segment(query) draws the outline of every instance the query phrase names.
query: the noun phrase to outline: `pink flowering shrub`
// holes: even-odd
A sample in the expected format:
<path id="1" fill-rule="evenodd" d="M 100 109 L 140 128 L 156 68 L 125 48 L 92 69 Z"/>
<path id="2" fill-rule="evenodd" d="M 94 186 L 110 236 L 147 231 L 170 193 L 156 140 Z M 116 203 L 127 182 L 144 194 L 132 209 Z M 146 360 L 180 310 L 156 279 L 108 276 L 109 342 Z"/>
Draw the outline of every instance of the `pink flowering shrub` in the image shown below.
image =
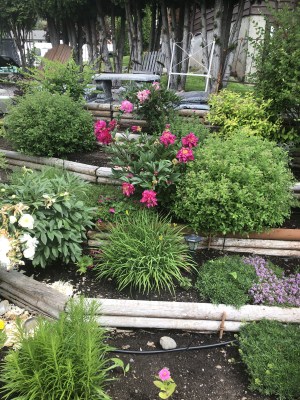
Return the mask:
<path id="1" fill-rule="evenodd" d="M 113 140 L 112 132 L 113 132 L 117 125 L 117 124 L 116 120 L 113 120 L 108 123 L 103 120 L 99 120 L 95 123 L 94 128 L 94 133 L 97 141 L 102 144 L 107 145 L 109 145 Z"/>
<path id="2" fill-rule="evenodd" d="M 144 89 L 146 90 L 138 91 L 137 93 L 137 97 L 139 100 L 141 104 L 145 102 L 149 97 L 151 93 L 152 92 L 148 89 Z"/>
<path id="3" fill-rule="evenodd" d="M 130 101 L 126 100 L 125 100 L 123 101 L 122 102 L 120 107 L 120 111 L 127 113 L 132 113 L 134 106 Z"/>
<path id="4" fill-rule="evenodd" d="M 187 147 L 191 148 L 192 147 L 196 147 L 198 143 L 199 140 L 197 136 L 192 132 L 189 133 L 189 134 L 182 138 L 182 143 L 183 147 Z"/>
<path id="5" fill-rule="evenodd" d="M 181 163 L 186 163 L 194 160 L 194 156 L 193 151 L 189 148 L 182 148 L 177 152 L 176 157 Z"/>
<path id="6" fill-rule="evenodd" d="M 157 205 L 157 197 L 156 199 L 157 194 L 155 191 L 151 190 L 144 190 L 142 194 L 142 198 L 140 201 L 140 202 L 145 204 L 148 208 L 153 207 Z"/>

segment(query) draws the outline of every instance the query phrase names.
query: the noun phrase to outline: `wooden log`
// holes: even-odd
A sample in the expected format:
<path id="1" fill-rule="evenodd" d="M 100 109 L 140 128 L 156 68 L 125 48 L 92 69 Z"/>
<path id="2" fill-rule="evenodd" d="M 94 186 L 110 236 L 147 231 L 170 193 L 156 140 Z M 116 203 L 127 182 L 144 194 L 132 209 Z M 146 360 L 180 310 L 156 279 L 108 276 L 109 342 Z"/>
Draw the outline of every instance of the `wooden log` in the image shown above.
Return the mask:
<path id="1" fill-rule="evenodd" d="M 82 163 L 73 162 L 73 161 L 64 160 L 64 168 L 69 171 L 76 172 L 81 174 L 90 175 L 95 177 L 96 175 L 96 171 L 97 171 L 99 167 Z"/>
<path id="2" fill-rule="evenodd" d="M 91 230 L 87 232 L 87 238 L 90 239 L 94 240 L 97 239 L 101 239 L 105 240 L 109 239 L 110 235 L 108 232 L 104 232 L 92 231 Z"/>
<path id="3" fill-rule="evenodd" d="M 264 255 L 278 256 L 289 257 L 300 257 L 300 251 L 294 250 L 271 249 L 263 248 L 252 248 L 234 247 L 230 247 L 228 246 L 224 248 L 225 247 L 217 246 L 210 246 L 211 249 L 222 251 L 224 250 L 230 252 L 251 253 L 251 254 Z M 205 248 L 207 248 L 203 246 L 203 247 L 199 246 L 198 249 Z"/>
<path id="4" fill-rule="evenodd" d="M 97 168 L 95 173 L 97 177 L 111 177 L 113 176 L 112 171 L 113 170 L 109 167 L 100 167 L 98 168 Z"/>
<path id="5" fill-rule="evenodd" d="M 177 111 L 178 115 L 183 116 L 188 116 L 186 117 L 197 115 L 195 116 L 204 117 L 207 115 L 208 111 L 206 110 L 198 110 L 186 109 L 182 109 Z"/>
<path id="6" fill-rule="evenodd" d="M 121 118 L 119 122 L 120 125 L 123 126 L 127 126 L 138 125 L 142 127 L 146 127 L 148 125 L 146 121 L 142 120 L 132 119 L 127 119 Z"/>
<path id="7" fill-rule="evenodd" d="M 32 163 L 28 161 L 11 159 L 8 159 L 6 160 L 9 167 L 11 166 L 15 166 L 21 168 L 26 167 L 35 170 L 40 170 L 42 169 L 44 165 L 42 164 Z"/>
<path id="8" fill-rule="evenodd" d="M 193 330 L 196 331 L 219 331 L 220 325 L 220 321 L 198 320 L 173 319 L 167 318 L 166 319 L 160 318 L 127 317 L 115 316 L 101 316 L 97 318 L 97 322 L 102 326 L 106 327 L 129 328 L 159 329 Z M 238 332 L 243 323 L 239 322 L 225 321 L 224 327 L 223 331 Z"/>
<path id="9" fill-rule="evenodd" d="M 246 305 L 239 308 L 238 309 L 232 306 L 221 304 L 217 305 L 209 303 L 168 302 L 160 301 L 124 300 L 98 298 L 84 300 L 88 303 L 93 300 L 98 303 L 101 315 L 108 316 L 140 317 L 149 318 L 178 319 L 182 320 L 186 319 L 191 320 L 209 320 L 221 322 L 223 313 L 226 313 L 226 320 L 239 322 L 242 321 L 257 321 L 265 318 L 271 320 L 288 323 L 300 323 L 300 307 L 285 308 L 281 307 L 260 305 Z"/>
<path id="10" fill-rule="evenodd" d="M 112 109 L 111 105 L 108 103 L 98 103 L 92 102 L 94 103 L 87 103 L 85 107 L 88 110 L 93 110 L 110 111 Z"/>
<path id="11" fill-rule="evenodd" d="M 261 233 L 252 233 L 248 235 L 228 234 L 225 236 L 228 238 L 239 238 L 260 239 L 281 240 L 296 241 L 300 241 L 300 229 L 289 229 L 280 228 L 276 229 L 273 229 L 267 232 Z"/>
<path id="12" fill-rule="evenodd" d="M 46 285 L 24 275 L 19 272 L 13 270 L 9 272 L 0 267 L 0 295 L 8 299 L 13 299 L 14 303 L 23 307 L 25 306 L 44 315 L 54 318 L 57 318 L 60 312 L 63 311 L 68 300 L 68 297 L 51 288 Z"/>
<path id="13" fill-rule="evenodd" d="M 104 111 L 100 110 L 98 111 L 92 110 L 91 112 L 94 117 L 108 117 L 110 118 L 112 114 L 111 115 L 111 111 Z"/>
<path id="14" fill-rule="evenodd" d="M 280 249 L 291 250 L 300 250 L 300 242 L 296 241 L 278 240 L 270 240 L 266 239 L 262 240 L 256 239 L 245 239 L 223 238 L 212 238 L 211 241 L 207 240 L 208 247 L 217 246 L 226 248 L 227 247 L 260 248 Z"/>
<path id="15" fill-rule="evenodd" d="M 97 247 L 101 247 L 107 245 L 108 241 L 109 240 L 88 240 L 87 245 L 88 243 L 88 247 L 93 247 L 91 248 Z"/>
<path id="16" fill-rule="evenodd" d="M 94 183 L 97 183 L 97 177 L 95 176 L 79 173 L 72 171 L 73 174 L 86 181 Z"/>
<path id="17" fill-rule="evenodd" d="M 49 157 L 44 157 L 28 156 L 18 152 L 1 149 L 0 151 L 4 154 L 7 159 L 12 160 L 20 160 L 27 161 L 33 163 L 49 165 L 54 166 L 63 166 L 63 162 L 65 161 L 57 158 Z"/>
<path id="18" fill-rule="evenodd" d="M 103 177 L 97 177 L 96 183 L 97 182 L 99 184 L 105 184 L 114 185 L 116 186 L 121 184 L 121 181 L 117 180 L 118 179 L 114 179 Z"/>

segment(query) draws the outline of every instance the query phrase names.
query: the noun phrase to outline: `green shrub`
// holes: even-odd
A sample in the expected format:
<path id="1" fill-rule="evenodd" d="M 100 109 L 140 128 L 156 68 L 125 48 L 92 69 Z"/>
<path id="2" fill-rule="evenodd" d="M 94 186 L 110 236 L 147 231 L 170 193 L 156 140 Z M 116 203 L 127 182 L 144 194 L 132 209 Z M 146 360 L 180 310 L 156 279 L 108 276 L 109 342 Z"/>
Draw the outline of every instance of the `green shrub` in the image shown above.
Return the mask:
<path id="1" fill-rule="evenodd" d="M 218 304 L 223 304 L 232 305 L 236 307 L 240 307 L 248 303 L 251 298 L 248 293 L 253 284 L 258 280 L 253 265 L 245 264 L 242 257 L 238 256 L 225 256 L 206 262 L 198 271 L 198 276 L 196 284 L 201 300 L 208 301 Z"/>
<path id="2" fill-rule="evenodd" d="M 5 155 L 1 152 L 0 153 L 0 170 L 3 169 L 5 169 L 7 165 L 6 160 L 6 159 Z"/>
<path id="3" fill-rule="evenodd" d="M 79 191 L 83 191 L 89 185 L 70 173 L 66 172 L 62 173 L 58 172 L 56 177 L 53 169 L 47 168 L 41 172 L 34 172 L 30 170 L 25 170 L 23 175 L 14 175 L 10 185 L 2 185 L 2 190 L 0 193 L 0 204 L 9 203 L 15 204 L 21 202 L 29 206 L 29 211 L 33 216 L 35 220 L 34 228 L 32 233 L 39 240 L 33 260 L 33 265 L 44 267 L 50 264 L 56 260 L 60 260 L 65 263 L 75 262 L 81 257 L 82 251 L 81 244 L 86 238 L 86 230 L 92 226 L 92 220 L 94 216 L 95 209 L 86 206 L 84 202 L 78 198 Z"/>
<path id="4" fill-rule="evenodd" d="M 166 289 L 172 292 L 176 281 L 179 283 L 184 282 L 181 271 L 190 271 L 193 266 L 193 261 L 188 253 L 188 249 L 182 238 L 181 228 L 172 226 L 166 218 L 161 218 L 156 214 L 146 210 L 142 210 L 119 220 L 114 227 L 111 227 L 111 234 L 109 244 L 103 247 L 102 252 L 102 260 L 95 268 L 98 278 L 112 278 L 116 283 L 119 290 L 129 288 L 148 293 L 153 290 L 159 291 L 162 289 Z"/>
<path id="5" fill-rule="evenodd" d="M 271 114 L 267 112 L 270 106 L 271 100 L 265 101 L 261 99 L 255 98 L 252 92 L 241 94 L 224 89 L 217 94 L 213 94 L 209 99 L 210 111 L 207 116 L 207 121 L 213 125 L 216 125 L 220 127 L 220 134 L 226 137 L 234 134 L 236 130 L 242 127 L 246 127 L 249 134 L 260 136 L 271 139 L 278 138 L 278 133 L 280 129 L 280 125 L 278 121 L 274 123 L 270 120 Z"/>
<path id="6" fill-rule="evenodd" d="M 68 313 L 61 313 L 59 320 L 51 321 L 40 319 L 33 336 L 27 334 L 19 322 L 18 331 L 18 340 L 21 346 L 16 350 L 10 351 L 3 363 L 0 380 L 3 384 L 1 391 L 3 399 L 16 398 L 27 400 L 35 399 L 44 400 L 76 400 L 109 399 L 104 390 L 104 386 L 108 378 L 108 363 L 107 354 L 110 349 L 105 342 L 105 330 L 98 326 L 96 319 L 97 307 L 95 301 L 88 306 L 84 306 L 83 299 L 78 302 L 71 301 L 68 308 Z"/>
<path id="7" fill-rule="evenodd" d="M 21 98 L 17 105 L 11 107 L 10 111 L 5 120 L 6 137 L 10 140 L 17 150 L 26 154 L 42 156 L 62 156 L 68 153 L 91 150 L 95 142 L 95 138 L 93 134 L 93 123 L 91 114 L 87 111 L 83 109 L 79 103 L 75 102 L 67 95 L 53 94 L 46 91 L 36 91 L 36 92 L 28 94 Z"/>
<path id="8" fill-rule="evenodd" d="M 239 335 L 240 352 L 242 360 L 246 365 L 250 380 L 250 390 L 256 390 L 265 395 L 276 395 L 280 399 L 298 399 L 300 391 L 300 348 L 299 344 L 300 340 L 300 330 L 298 325 L 287 325 L 274 321 L 265 320 L 255 323 L 251 323 L 243 326 Z"/>
<path id="9" fill-rule="evenodd" d="M 195 160 L 187 165 L 186 173 L 178 184 L 174 209 L 175 214 L 190 224 L 194 230 L 211 234 L 218 233 L 241 233 L 260 232 L 273 227 L 280 226 L 289 215 L 294 202 L 290 187 L 294 184 L 293 176 L 288 167 L 288 159 L 287 154 L 284 150 L 273 143 L 255 136 L 249 137 L 241 132 L 225 140 L 215 135 L 206 140 L 204 146 L 197 146 L 195 153 Z"/>
<path id="10" fill-rule="evenodd" d="M 66 94 L 72 98 L 75 101 L 82 99 L 87 86 L 91 81 L 94 72 L 86 65 L 85 65 L 82 71 L 80 65 L 77 65 L 73 59 L 70 60 L 66 63 L 62 63 L 57 61 L 53 61 L 43 58 L 42 64 L 42 68 L 31 68 L 28 73 L 24 74 L 27 80 L 23 80 L 21 83 L 26 92 L 34 92 L 37 90 L 45 90 L 51 93 L 62 94 Z"/>
<path id="11" fill-rule="evenodd" d="M 300 17 L 300 7 L 299 5 L 294 9 L 289 9 L 285 7 L 276 11 L 273 9 L 267 18 L 266 29 L 257 27 L 257 36 L 255 40 L 253 38 L 255 71 L 252 76 L 255 83 L 255 93 L 268 101 L 270 98 L 272 101 L 269 106 L 270 110 L 277 115 L 281 115 L 287 125 L 286 130 L 282 135 L 282 141 L 299 140 L 300 126 L 300 93 L 299 89 L 300 83 L 300 27 L 299 23 Z"/>
<path id="12" fill-rule="evenodd" d="M 176 114 L 172 121 L 172 132 L 179 138 L 183 137 L 191 132 L 192 132 L 198 137 L 200 146 L 204 140 L 209 134 L 209 130 L 205 125 L 201 123 L 199 118 L 196 114 L 188 117 L 183 117 Z"/>

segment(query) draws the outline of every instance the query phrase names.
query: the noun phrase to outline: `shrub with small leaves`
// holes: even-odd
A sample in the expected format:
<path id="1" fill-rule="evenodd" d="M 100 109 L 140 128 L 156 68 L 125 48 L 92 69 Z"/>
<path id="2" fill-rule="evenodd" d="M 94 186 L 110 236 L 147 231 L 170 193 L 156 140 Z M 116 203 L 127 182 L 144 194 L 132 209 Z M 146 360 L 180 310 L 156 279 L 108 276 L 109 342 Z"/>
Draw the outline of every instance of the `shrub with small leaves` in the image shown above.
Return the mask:
<path id="1" fill-rule="evenodd" d="M 19 100 L 17 104 L 11 107 L 9 113 L 5 118 L 5 125 L 6 137 L 18 151 L 31 155 L 44 156 L 62 156 L 72 152 L 85 151 L 92 149 L 95 144 L 95 138 L 93 134 L 93 122 L 91 114 L 86 110 L 84 110 L 81 104 L 72 100 L 69 96 L 55 93 L 53 94 L 47 91 L 37 91 L 27 94 Z"/>
<path id="2" fill-rule="evenodd" d="M 247 136 L 242 131 L 225 140 L 217 135 L 213 135 L 206 140 L 203 146 L 198 146 L 195 151 L 195 160 L 191 163 L 187 164 L 186 173 L 182 175 L 176 189 L 176 200 L 174 208 L 175 214 L 191 225 L 195 231 L 201 231 L 209 234 L 222 233 L 240 233 L 261 232 L 267 229 L 279 226 L 290 216 L 291 207 L 296 203 L 290 189 L 294 183 L 294 179 L 288 165 L 288 154 L 273 142 L 254 136 Z"/>
<path id="3" fill-rule="evenodd" d="M 276 321 L 271 321 L 264 320 L 247 324 L 242 326 L 241 331 L 238 338 L 240 347 L 241 360 L 245 363 L 250 380 L 250 389 L 258 391 L 264 395 L 275 395 L 277 399 L 288 400 L 294 400 L 299 398 L 300 388 L 300 372 L 299 368 L 300 362 L 300 330 L 298 325 L 294 324 L 283 324 Z"/>

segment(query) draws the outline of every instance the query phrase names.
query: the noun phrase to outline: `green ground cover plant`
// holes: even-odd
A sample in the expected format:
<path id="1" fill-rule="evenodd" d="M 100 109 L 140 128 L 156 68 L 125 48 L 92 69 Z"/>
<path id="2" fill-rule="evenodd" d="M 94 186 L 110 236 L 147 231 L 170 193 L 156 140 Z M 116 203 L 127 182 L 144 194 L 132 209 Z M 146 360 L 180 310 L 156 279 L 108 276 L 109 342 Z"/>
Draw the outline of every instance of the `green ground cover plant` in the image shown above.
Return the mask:
<path id="1" fill-rule="evenodd" d="M 176 189 L 176 199 L 173 209 L 176 216 L 182 219 L 192 226 L 195 231 L 211 234 L 216 234 L 261 232 L 270 228 L 282 225 L 284 220 L 289 217 L 292 206 L 296 203 L 289 188 L 294 184 L 294 179 L 288 165 L 288 157 L 286 152 L 274 143 L 259 137 L 246 135 L 241 131 L 225 140 L 217 135 L 212 135 L 205 141 L 203 146 L 198 146 L 195 151 L 195 160 L 191 163 L 187 164 L 186 173 L 182 175 Z"/>
<path id="2" fill-rule="evenodd" d="M 242 257 L 238 256 L 225 256 L 206 262 L 198 271 L 196 286 L 201 300 L 206 301 L 208 300 L 216 304 L 223 304 L 232 305 L 238 308 L 250 302 L 251 298 L 249 294 L 249 291 L 253 284 L 257 279 L 254 267 L 248 264 L 245 264 Z"/>
<path id="3" fill-rule="evenodd" d="M 95 144 L 95 138 L 93 134 L 93 122 L 91 114 L 86 110 L 83 109 L 81 104 L 72 100 L 68 95 L 36 90 L 23 96 L 16 105 L 11 107 L 9 113 L 5 118 L 5 137 L 12 143 L 16 150 L 30 155 L 45 156 L 55 156 L 59 157 L 70 153 L 91 150 Z"/>
<path id="4" fill-rule="evenodd" d="M 111 233 L 109 243 L 102 248 L 102 254 L 100 263 L 94 268 L 99 279 L 105 279 L 110 278 L 114 280 L 119 291 L 126 288 L 133 289 L 143 293 L 148 293 L 151 291 L 167 290 L 173 292 L 176 283 L 185 283 L 183 272 L 190 272 L 194 267 L 194 262 L 189 254 L 187 246 L 182 239 L 182 228 L 172 225 L 167 217 L 162 218 L 156 213 L 144 209 L 117 221 L 116 225 L 111 227 Z"/>
<path id="5" fill-rule="evenodd" d="M 300 339 L 300 330 L 298 325 L 284 324 L 274 321 L 263 320 L 258 322 L 250 323 L 243 326 L 238 337 L 241 357 L 246 366 L 250 379 L 250 390 L 256 390 L 265 395 L 275 395 L 278 399 L 285 400 L 294 400 L 299 398 L 300 388 L 300 372 L 299 368 L 300 360 L 300 349 L 299 345 Z"/>
<path id="6" fill-rule="evenodd" d="M 50 168 L 46 168 L 41 172 L 25 169 L 22 174 L 13 174 L 12 179 L 10 184 L 1 184 L 0 199 L 0 205 L 9 203 L 14 204 L 23 203 L 28 207 L 28 211 L 34 217 L 34 227 L 28 230 L 37 238 L 38 242 L 34 257 L 32 261 L 33 265 L 43 267 L 50 264 L 56 260 L 60 260 L 64 263 L 74 262 L 78 261 L 82 254 L 82 243 L 86 238 L 86 230 L 94 225 L 92 222 L 95 216 L 95 208 L 91 208 L 82 200 L 87 197 L 83 193 L 89 193 L 90 188 L 89 184 L 83 181 L 72 174 L 67 172 Z"/>
<path id="7" fill-rule="evenodd" d="M 76 400 L 109 399 L 105 392 L 105 385 L 108 380 L 109 361 L 108 353 L 111 349 L 105 342 L 106 335 L 105 330 L 98 325 L 96 320 L 97 304 L 93 301 L 88 307 L 84 303 L 82 298 L 78 300 L 70 300 L 67 312 L 62 313 L 57 321 L 51 321 L 40 318 L 32 336 L 27 334 L 19 321 L 17 337 L 20 348 L 10 351 L 1 367 L 0 382 L 4 383 L 0 391 L 4 399 L 16 398 L 26 400 L 38 399 L 43 400 Z"/>

